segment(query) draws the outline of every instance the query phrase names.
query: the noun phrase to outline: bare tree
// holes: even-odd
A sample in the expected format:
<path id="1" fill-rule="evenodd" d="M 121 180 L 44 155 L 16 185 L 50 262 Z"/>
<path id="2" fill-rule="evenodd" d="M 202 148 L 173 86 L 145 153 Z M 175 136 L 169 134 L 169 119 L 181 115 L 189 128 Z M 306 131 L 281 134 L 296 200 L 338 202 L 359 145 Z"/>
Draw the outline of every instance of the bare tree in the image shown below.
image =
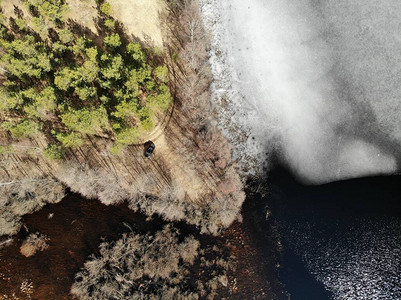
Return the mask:
<path id="1" fill-rule="evenodd" d="M 140 235 L 133 233 L 125 234 L 117 241 L 110 243 L 105 242 L 100 245 L 99 250 L 100 255 L 96 257 L 92 255 L 83 268 L 76 276 L 76 280 L 71 289 L 71 293 L 79 299 L 95 299 L 99 300 L 116 299 L 197 299 L 200 297 L 210 299 L 216 296 L 219 288 L 228 288 L 229 282 L 227 278 L 228 271 L 235 267 L 232 260 L 226 258 L 221 250 L 216 247 L 202 247 L 199 241 L 192 236 L 182 237 L 177 229 L 168 224 L 163 229 L 153 234 Z M 194 286 L 192 282 L 193 278 L 198 278 L 198 284 Z"/>

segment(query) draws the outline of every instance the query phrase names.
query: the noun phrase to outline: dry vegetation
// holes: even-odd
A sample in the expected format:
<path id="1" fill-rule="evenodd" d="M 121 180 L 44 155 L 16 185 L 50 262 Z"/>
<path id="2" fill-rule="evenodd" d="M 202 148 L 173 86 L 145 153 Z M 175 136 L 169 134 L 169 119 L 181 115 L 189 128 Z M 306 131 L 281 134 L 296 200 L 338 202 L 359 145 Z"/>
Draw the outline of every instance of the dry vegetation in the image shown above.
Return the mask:
<path id="1" fill-rule="evenodd" d="M 100 245 L 100 256 L 92 256 L 90 260 L 86 262 L 82 271 L 76 275 L 76 281 L 72 287 L 71 293 L 80 299 L 116 300 L 129 299 L 196 299 L 203 298 L 214 299 L 219 288 L 226 287 L 228 283 L 227 272 L 232 266 L 232 262 L 220 256 L 211 261 L 202 255 L 207 250 L 200 248 L 199 242 L 192 236 L 182 237 L 177 230 L 168 225 L 154 234 L 140 235 L 132 233 L 123 235 L 118 241 L 110 243 L 105 242 Z M 219 250 L 215 248 L 215 255 Z M 203 271 L 198 270 L 200 265 Z"/>
<path id="2" fill-rule="evenodd" d="M 46 250 L 49 246 L 47 242 L 49 239 L 44 235 L 37 232 L 38 233 L 31 233 L 23 242 L 20 248 L 20 253 L 26 257 L 28 257 L 32 256 L 37 252 Z"/>
<path id="3" fill-rule="evenodd" d="M 47 203 L 58 203 L 64 196 L 64 186 L 59 182 L 51 178 L 30 178 L 26 177 L 19 180 L 14 180 L 0 183 L 0 235 L 12 235 L 17 233 L 22 225 L 20 221 L 21 217 L 26 214 L 31 213 L 42 208 Z"/>
<path id="4" fill-rule="evenodd" d="M 239 215 L 240 209 L 245 197 L 243 185 L 232 161 L 230 146 L 213 124 L 210 114 L 209 90 L 211 75 L 207 52 L 208 36 L 203 27 L 198 5 L 196 0 L 168 1 L 169 7 L 164 14 L 164 35 L 167 47 L 164 59 L 169 68 L 170 86 L 176 104 L 155 130 L 142 140 L 152 139 L 157 148 L 151 159 L 144 159 L 143 154 L 143 145 L 131 145 L 117 154 L 109 153 L 113 141 L 97 136 L 86 136 L 86 143 L 73 149 L 66 149 L 61 160 L 49 159 L 44 153 L 48 143 L 45 135 L 41 133 L 31 137 L 17 140 L 0 129 L 0 175 L 3 183 L 14 182 L 8 185 L 0 185 L 0 191 L 3 196 L 0 201 L 0 234 L 15 234 L 19 227 L 20 216 L 38 209 L 47 202 L 59 201 L 62 194 L 59 182 L 89 198 L 99 198 L 104 204 L 114 204 L 127 200 L 132 210 L 139 210 L 149 215 L 156 213 L 168 220 L 183 220 L 200 227 L 201 231 L 215 234 L 232 223 Z M 19 185 L 26 181 L 34 185 L 22 193 Z M 18 190 L 18 197 L 14 196 L 14 190 Z M 43 186 L 38 183 L 43 181 Z"/>

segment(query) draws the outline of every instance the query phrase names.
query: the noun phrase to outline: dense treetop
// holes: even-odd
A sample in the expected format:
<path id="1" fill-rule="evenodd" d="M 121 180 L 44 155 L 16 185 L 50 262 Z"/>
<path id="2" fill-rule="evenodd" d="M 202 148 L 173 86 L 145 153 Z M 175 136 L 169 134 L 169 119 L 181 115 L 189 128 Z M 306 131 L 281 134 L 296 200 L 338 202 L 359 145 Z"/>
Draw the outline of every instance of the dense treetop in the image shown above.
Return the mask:
<path id="1" fill-rule="evenodd" d="M 168 81 L 168 71 L 156 54 L 126 37 L 120 24 L 110 16 L 111 4 L 98 0 L 98 36 L 70 20 L 64 18 L 67 7 L 63 0 L 23 0 L 31 16 L 24 16 L 22 11 L 16 9 L 17 18 L 6 19 L 4 15 L 0 14 L 0 113 L 3 117 L 0 126 L 16 138 L 33 137 L 39 131 L 45 132 L 50 144 L 47 152 L 52 153 L 49 157 L 58 158 L 57 152 L 66 147 L 76 148 L 84 144 L 86 135 L 100 135 L 114 139 L 113 150 L 117 151 L 127 145 L 137 142 L 144 133 L 153 129 L 157 116 L 166 111 L 172 101 Z"/>

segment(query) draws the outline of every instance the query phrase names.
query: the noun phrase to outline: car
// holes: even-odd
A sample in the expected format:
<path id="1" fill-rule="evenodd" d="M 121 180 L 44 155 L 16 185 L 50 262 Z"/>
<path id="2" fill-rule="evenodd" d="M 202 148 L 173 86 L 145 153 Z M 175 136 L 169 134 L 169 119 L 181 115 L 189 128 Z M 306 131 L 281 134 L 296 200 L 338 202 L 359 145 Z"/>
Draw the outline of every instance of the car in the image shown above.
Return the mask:
<path id="1" fill-rule="evenodd" d="M 154 151 L 155 147 L 155 144 L 153 142 L 149 141 L 144 144 L 145 148 L 144 155 L 146 157 L 150 157 Z"/>

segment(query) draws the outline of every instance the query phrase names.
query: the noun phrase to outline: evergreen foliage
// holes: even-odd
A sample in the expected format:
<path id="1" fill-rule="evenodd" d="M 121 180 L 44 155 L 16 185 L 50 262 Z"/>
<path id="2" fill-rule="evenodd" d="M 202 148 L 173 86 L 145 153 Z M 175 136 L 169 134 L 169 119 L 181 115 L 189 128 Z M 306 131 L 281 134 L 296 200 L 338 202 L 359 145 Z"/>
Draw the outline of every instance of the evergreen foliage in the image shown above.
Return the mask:
<path id="1" fill-rule="evenodd" d="M 8 130 L 12 135 L 14 137 L 18 139 L 20 138 L 33 137 L 35 136 L 39 129 L 39 124 L 36 123 L 30 120 L 27 119 L 22 121 L 15 124 L 12 122 L 8 121 L 4 122 L 1 124 L 2 128 Z"/>
<path id="2" fill-rule="evenodd" d="M 82 135 L 78 133 L 74 132 L 73 132 L 69 134 L 59 134 L 58 133 L 57 138 L 65 147 L 76 148 L 77 148 L 83 145 L 84 144 L 84 140 L 82 139 Z"/>
<path id="3" fill-rule="evenodd" d="M 121 46 L 121 41 L 120 36 L 116 33 L 113 34 L 109 36 L 106 36 L 104 40 L 105 45 L 110 47 L 111 48 L 115 48 Z"/>
<path id="4" fill-rule="evenodd" d="M 109 3 L 102 3 L 100 7 L 101 12 L 106 15 L 109 15 L 111 11 L 111 7 Z"/>
<path id="5" fill-rule="evenodd" d="M 101 106 L 97 109 L 90 109 L 71 110 L 61 115 L 62 122 L 64 123 L 66 127 L 72 131 L 76 131 L 85 134 L 92 134 L 101 133 L 103 130 L 108 128 L 108 120 L 107 113 L 105 108 Z"/>
<path id="6" fill-rule="evenodd" d="M 25 2 L 28 7 L 31 8 L 37 9 L 41 17 L 48 18 L 51 22 L 63 21 L 64 17 L 63 18 L 64 12 L 67 8 L 67 6 L 64 2 L 63 0 L 26 0 Z"/>
<path id="7" fill-rule="evenodd" d="M 114 30 L 115 28 L 116 23 L 115 22 L 113 19 L 108 19 L 106 20 L 105 21 L 105 26 L 110 30 Z"/>
<path id="8" fill-rule="evenodd" d="M 85 135 L 100 135 L 115 139 L 115 149 L 139 141 L 142 134 L 153 129 L 157 116 L 166 111 L 173 100 L 168 87 L 168 69 L 164 66 L 152 64 L 147 54 L 148 50 L 138 43 L 129 41 L 116 21 L 110 16 L 111 8 L 110 4 L 102 0 L 98 0 L 99 26 L 107 34 L 102 40 L 91 33 L 90 37 L 80 33 L 79 27 L 71 25 L 64 18 L 67 7 L 64 0 L 23 0 L 31 14 L 31 28 L 25 16 L 18 16 L 13 25 L 8 27 L 0 22 L 0 51 L 3 53 L 0 60 L 6 71 L 0 85 L 0 111 L 5 112 L 9 121 L 3 122 L 1 126 L 17 138 L 32 137 L 40 130 L 50 131 L 49 126 L 43 126 L 45 122 L 52 121 L 56 126 L 51 126 L 55 132 L 46 136 L 56 136 L 63 146 L 77 148 L 84 143 Z M 59 157 L 62 149 L 58 146 L 49 146 L 47 150 L 49 157 Z"/>
<path id="9" fill-rule="evenodd" d="M 162 82 L 164 83 L 168 82 L 169 78 L 168 77 L 168 70 L 166 66 L 160 66 L 155 69 L 155 74 L 158 79 Z"/>
<path id="10" fill-rule="evenodd" d="M 44 151 L 44 155 L 49 158 L 52 159 L 61 159 L 63 156 L 63 150 L 61 146 L 59 145 L 54 144 L 50 144 Z"/>

